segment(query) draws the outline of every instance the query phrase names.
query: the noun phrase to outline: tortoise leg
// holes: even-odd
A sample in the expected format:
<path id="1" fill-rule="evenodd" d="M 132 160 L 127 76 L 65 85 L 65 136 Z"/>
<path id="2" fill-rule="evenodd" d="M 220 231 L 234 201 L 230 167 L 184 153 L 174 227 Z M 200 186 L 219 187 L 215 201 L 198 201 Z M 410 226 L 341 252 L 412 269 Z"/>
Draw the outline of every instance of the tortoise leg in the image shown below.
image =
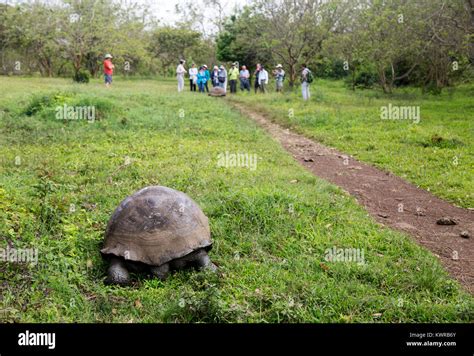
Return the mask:
<path id="1" fill-rule="evenodd" d="M 196 255 L 194 259 L 194 261 L 197 267 L 201 269 L 205 269 L 205 268 L 209 269 L 214 272 L 217 271 L 217 267 L 210 259 L 207 253 L 204 249 L 202 249 Z"/>
<path id="2" fill-rule="evenodd" d="M 151 273 L 156 277 L 163 281 L 166 279 L 169 273 L 170 269 L 170 267 L 168 263 L 166 263 L 160 266 L 151 266 L 150 269 Z"/>
<path id="3" fill-rule="evenodd" d="M 115 257 L 112 257 L 110 263 L 108 270 L 108 277 L 105 282 L 109 284 L 128 285 L 130 282 L 130 276 L 123 259 Z"/>

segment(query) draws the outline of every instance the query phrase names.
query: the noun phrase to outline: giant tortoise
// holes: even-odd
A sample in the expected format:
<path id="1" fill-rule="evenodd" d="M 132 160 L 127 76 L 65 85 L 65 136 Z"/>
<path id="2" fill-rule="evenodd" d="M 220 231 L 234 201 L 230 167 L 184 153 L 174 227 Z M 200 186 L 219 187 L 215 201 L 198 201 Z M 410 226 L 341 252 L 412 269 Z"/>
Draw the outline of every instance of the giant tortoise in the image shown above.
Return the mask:
<path id="1" fill-rule="evenodd" d="M 166 279 L 170 271 L 189 267 L 217 269 L 210 259 L 208 253 L 212 246 L 208 219 L 197 204 L 184 193 L 162 186 L 150 186 L 140 190 L 122 201 L 113 214 L 108 223 L 103 247 L 101 251 L 103 257 L 110 261 L 106 283 L 125 285 L 130 283 L 130 271 L 135 272 L 149 271 L 154 276 L 162 280 Z"/>

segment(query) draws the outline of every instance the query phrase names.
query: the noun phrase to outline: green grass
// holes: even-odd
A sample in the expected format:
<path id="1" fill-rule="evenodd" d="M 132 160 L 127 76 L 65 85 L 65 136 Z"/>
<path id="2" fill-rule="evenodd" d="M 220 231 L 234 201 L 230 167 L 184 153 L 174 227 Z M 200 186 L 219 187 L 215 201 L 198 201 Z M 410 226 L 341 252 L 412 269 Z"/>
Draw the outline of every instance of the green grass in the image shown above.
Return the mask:
<path id="1" fill-rule="evenodd" d="M 223 99 L 188 93 L 177 95 L 174 81 L 116 81 L 112 90 L 106 90 L 97 80 L 82 86 L 59 79 L 1 78 L 0 85 L 8 90 L 0 100 L 0 145 L 2 162 L 0 172 L 0 247 L 38 248 L 39 265 L 0 262 L 0 320 L 10 322 L 389 322 L 466 322 L 473 319 L 474 301 L 443 269 L 437 259 L 406 236 L 378 226 L 354 200 L 335 187 L 313 176 L 297 164 L 284 150 L 253 123 L 232 110 Z M 210 256 L 220 267 L 219 273 L 180 271 L 163 282 L 137 276 L 135 286 L 123 288 L 103 285 L 107 266 L 99 254 L 105 227 L 112 212 L 123 198 L 142 187 L 155 184 L 163 185 L 184 191 L 199 203 L 210 220 L 214 246 Z M 56 120 L 54 108 L 65 103 L 97 105 L 98 120 L 93 122 Z M 226 152 L 258 154 L 258 169 L 217 167 L 217 155 Z M 364 250 L 366 264 L 324 261 L 325 250 L 334 246 Z"/>
<path id="2" fill-rule="evenodd" d="M 377 90 L 360 90 L 353 92 L 345 87 L 342 81 L 317 80 L 311 87 L 311 101 L 304 103 L 299 92 L 287 93 L 283 96 L 275 93 L 264 95 L 239 95 L 233 98 L 268 115 L 273 120 L 297 131 L 326 145 L 336 148 L 357 158 L 400 176 L 444 199 L 463 207 L 474 207 L 474 100 L 474 84 L 464 85 L 454 89 L 447 89 L 440 95 L 421 94 L 419 89 L 410 88 L 398 89 L 393 95 L 387 95 Z M 388 107 L 389 103 L 393 106 L 418 106 L 420 110 L 420 122 L 416 123 L 412 120 L 381 120 L 381 107 Z"/>

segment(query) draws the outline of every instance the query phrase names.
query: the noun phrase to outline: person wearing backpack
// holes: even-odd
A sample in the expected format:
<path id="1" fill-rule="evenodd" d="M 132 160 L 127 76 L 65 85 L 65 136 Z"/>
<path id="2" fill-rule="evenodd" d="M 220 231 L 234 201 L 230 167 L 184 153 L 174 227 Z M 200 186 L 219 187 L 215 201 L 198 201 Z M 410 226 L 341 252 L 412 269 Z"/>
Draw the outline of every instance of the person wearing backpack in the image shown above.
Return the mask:
<path id="1" fill-rule="evenodd" d="M 301 79 L 302 85 L 301 83 L 303 100 L 307 101 L 310 97 L 310 85 L 313 81 L 313 76 L 311 71 L 307 68 L 306 64 L 303 64 L 302 68 Z"/>

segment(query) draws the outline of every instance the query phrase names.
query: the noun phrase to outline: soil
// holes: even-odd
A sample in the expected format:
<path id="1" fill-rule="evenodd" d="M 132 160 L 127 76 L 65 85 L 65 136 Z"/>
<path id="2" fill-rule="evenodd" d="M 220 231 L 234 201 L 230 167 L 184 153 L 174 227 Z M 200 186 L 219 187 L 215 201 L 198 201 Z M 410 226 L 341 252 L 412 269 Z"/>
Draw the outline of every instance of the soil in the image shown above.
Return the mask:
<path id="1" fill-rule="evenodd" d="M 474 243 L 471 237 L 474 231 L 474 210 L 457 207 L 406 181 L 390 173 L 361 162 L 346 154 L 325 146 L 272 122 L 264 114 L 256 112 L 241 104 L 232 103 L 241 113 L 251 118 L 275 139 L 302 165 L 313 174 L 338 186 L 356 198 L 356 199 L 378 223 L 403 232 L 411 236 L 417 243 L 431 251 L 440 261 L 450 274 L 462 284 L 469 293 L 474 294 Z M 453 222 L 448 224 L 442 222 Z"/>

